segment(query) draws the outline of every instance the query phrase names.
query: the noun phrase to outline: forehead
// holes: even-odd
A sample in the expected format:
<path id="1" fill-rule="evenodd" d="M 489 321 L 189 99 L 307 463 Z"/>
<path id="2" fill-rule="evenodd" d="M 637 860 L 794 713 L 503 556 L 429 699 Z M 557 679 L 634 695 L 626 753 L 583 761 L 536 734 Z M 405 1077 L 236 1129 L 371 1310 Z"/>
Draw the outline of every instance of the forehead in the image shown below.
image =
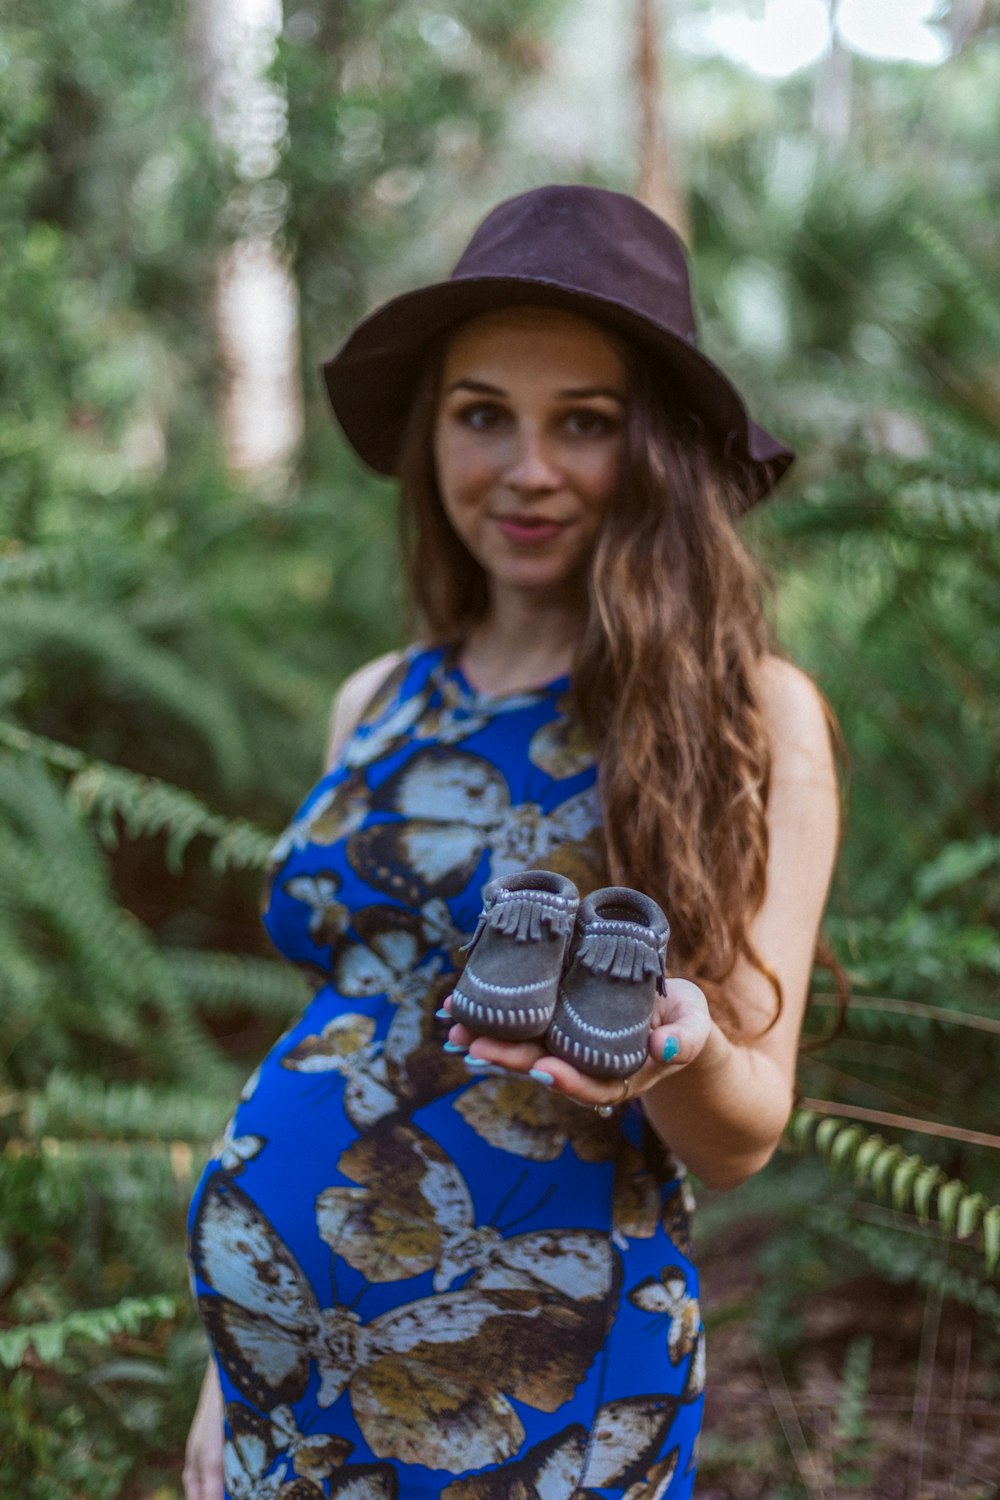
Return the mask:
<path id="1" fill-rule="evenodd" d="M 487 367 L 495 377 L 544 372 L 558 378 L 625 385 L 625 350 L 616 336 L 583 316 L 558 308 L 527 306 L 502 307 L 464 322 L 453 335 L 446 349 L 443 374 L 446 383 L 475 373 L 488 380 Z"/>

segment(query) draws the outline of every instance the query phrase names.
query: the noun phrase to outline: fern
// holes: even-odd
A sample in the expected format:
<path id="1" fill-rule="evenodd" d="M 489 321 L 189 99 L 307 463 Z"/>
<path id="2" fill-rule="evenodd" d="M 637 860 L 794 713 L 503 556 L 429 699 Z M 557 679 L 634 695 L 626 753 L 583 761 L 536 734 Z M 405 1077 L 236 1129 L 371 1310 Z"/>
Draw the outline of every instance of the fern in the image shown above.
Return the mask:
<path id="1" fill-rule="evenodd" d="M 185 666 L 175 654 L 150 643 L 119 616 L 98 614 L 87 604 L 58 596 L 25 594 L 15 599 L 0 599 L 0 657 L 22 662 L 27 654 L 53 655 L 63 662 L 83 663 L 131 694 L 138 694 L 150 705 L 201 737 L 226 781 L 237 784 L 245 780 L 249 763 L 244 731 L 222 695 L 199 674 Z"/>
<path id="2" fill-rule="evenodd" d="M 17 946 L 16 931 L 23 922 L 46 935 L 46 980 L 35 988 L 46 995 L 46 1003 L 35 1018 L 34 1034 L 45 1046 L 46 1030 L 57 1016 L 80 1034 L 103 1038 L 116 1049 L 132 1048 L 150 1059 L 168 1056 L 178 1071 L 193 1079 L 222 1081 L 229 1074 L 194 1018 L 162 954 L 141 925 L 115 902 L 100 855 L 79 819 L 73 816 L 48 773 L 35 762 L 0 763 L 0 828 L 0 857 L 6 870 L 0 896 L 0 953 L 9 946 L 24 964 L 25 952 Z M 164 1029 L 158 1038 L 142 1020 L 142 1006 L 156 1006 Z"/>
<path id="3" fill-rule="evenodd" d="M 68 747 L 0 720 L 0 744 L 20 754 L 34 756 L 71 775 L 68 792 L 73 803 L 95 817 L 103 841 L 113 846 L 119 837 L 115 817 L 120 816 L 130 837 L 166 833 L 167 853 L 172 868 L 178 869 L 185 849 L 194 837 L 203 836 L 213 840 L 212 867 L 219 872 L 229 868 L 263 868 L 276 838 L 244 820 L 226 818 L 212 812 L 191 794 L 161 781 L 101 762 Z"/>
<path id="4" fill-rule="evenodd" d="M 27 1138 L 71 1137 L 74 1143 L 96 1139 L 152 1141 L 162 1146 L 178 1140 L 200 1142 L 211 1140 L 221 1127 L 223 1106 L 214 1095 L 199 1095 L 192 1090 L 155 1088 L 143 1083 L 106 1083 L 57 1072 L 48 1075 L 43 1088 L 20 1096 L 16 1102 Z"/>
<path id="5" fill-rule="evenodd" d="M 841 1256 L 846 1245 L 855 1249 L 874 1270 L 894 1284 L 911 1285 L 940 1294 L 959 1305 L 969 1307 L 1000 1333 L 1000 1289 L 984 1282 L 976 1275 L 947 1264 L 943 1252 L 948 1247 L 924 1231 L 909 1232 L 907 1225 L 879 1220 L 867 1221 L 861 1208 L 850 1213 L 827 1204 L 813 1204 L 810 1213 L 811 1226 L 825 1235 Z"/>
<path id="6" fill-rule="evenodd" d="M 896 1213 L 914 1212 L 922 1226 L 934 1223 L 946 1233 L 964 1241 L 980 1230 L 987 1270 L 992 1275 L 1000 1261 L 1000 1205 L 993 1204 L 916 1153 L 907 1153 L 902 1147 L 833 1114 L 822 1115 L 802 1107 L 794 1113 L 789 1129 L 791 1140 L 801 1149 L 812 1147 L 825 1160 L 835 1175 L 851 1175 L 855 1187 L 872 1187 L 880 1197 L 889 1198 Z"/>
<path id="7" fill-rule="evenodd" d="M 56 1364 L 61 1358 L 69 1339 L 82 1339 L 93 1343 L 107 1344 L 115 1334 L 136 1333 L 148 1319 L 164 1320 L 176 1316 L 176 1302 L 171 1296 L 154 1295 L 141 1298 L 125 1298 L 113 1306 L 74 1311 L 56 1320 L 10 1328 L 0 1332 L 0 1363 L 10 1370 L 21 1366 L 28 1348 L 33 1348 L 37 1359 L 44 1364 Z"/>
<path id="8" fill-rule="evenodd" d="M 1000 304 L 989 292 L 989 283 L 985 281 L 980 270 L 974 267 L 954 242 L 927 220 L 911 213 L 904 220 L 904 229 L 924 251 L 933 263 L 934 268 L 961 297 L 985 336 L 995 347 L 1000 341 Z"/>
<path id="9" fill-rule="evenodd" d="M 165 952 L 166 961 L 189 1000 L 208 1012 L 237 1006 L 258 1013 L 286 1018 L 302 1008 L 312 993 L 311 987 L 301 973 L 285 962 L 238 955 L 192 950 L 173 949 Z"/>
<path id="10" fill-rule="evenodd" d="M 870 1421 L 866 1410 L 870 1384 L 873 1342 L 869 1335 L 852 1339 L 846 1350 L 841 1377 L 841 1386 L 834 1419 L 833 1434 L 834 1447 L 832 1456 L 837 1485 L 871 1494 L 874 1478 L 872 1462 L 873 1452 Z"/>

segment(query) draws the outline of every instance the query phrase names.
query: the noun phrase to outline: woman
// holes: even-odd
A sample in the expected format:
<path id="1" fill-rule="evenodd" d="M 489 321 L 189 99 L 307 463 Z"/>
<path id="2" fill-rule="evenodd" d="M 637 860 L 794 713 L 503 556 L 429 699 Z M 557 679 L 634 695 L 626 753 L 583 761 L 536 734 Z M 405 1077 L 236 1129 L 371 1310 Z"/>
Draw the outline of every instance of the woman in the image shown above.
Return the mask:
<path id="1" fill-rule="evenodd" d="M 195 1288 L 214 1354 L 190 1440 L 184 1483 L 192 1500 L 229 1496 L 546 1497 L 691 1495 L 701 1403 L 703 1348 L 682 1161 L 712 1188 L 733 1187 L 767 1163 L 787 1120 L 808 980 L 837 843 L 837 790 L 823 701 L 808 678 L 770 650 L 757 573 L 732 523 L 777 482 L 793 455 L 751 422 L 731 382 L 697 349 L 683 252 L 669 228 L 632 198 L 589 187 L 544 187 L 500 205 L 480 227 L 449 280 L 393 300 L 362 323 L 325 370 L 334 411 L 364 460 L 401 480 L 409 577 L 426 632 L 420 644 L 367 665 L 345 684 L 334 707 L 328 768 L 274 853 L 265 923 L 281 951 L 319 974 L 317 996 L 257 1071 L 194 1197 L 190 1236 Z M 655 896 L 671 920 L 670 978 L 657 1004 L 646 1062 L 623 1086 L 584 1075 L 534 1041 L 500 1042 L 450 1025 L 446 1000 L 489 878 L 532 866 L 569 875 L 582 893 L 615 880 Z"/>

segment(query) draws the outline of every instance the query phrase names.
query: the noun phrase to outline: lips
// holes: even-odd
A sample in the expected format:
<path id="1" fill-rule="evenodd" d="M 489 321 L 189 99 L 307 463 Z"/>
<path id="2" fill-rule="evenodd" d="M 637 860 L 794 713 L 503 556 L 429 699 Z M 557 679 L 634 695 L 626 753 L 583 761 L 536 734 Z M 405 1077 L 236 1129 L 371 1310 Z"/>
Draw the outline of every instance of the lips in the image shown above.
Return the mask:
<path id="1" fill-rule="evenodd" d="M 498 515 L 493 518 L 499 529 L 508 540 L 521 545 L 538 545 L 551 540 L 560 535 L 569 524 L 544 517 L 513 515 Z"/>

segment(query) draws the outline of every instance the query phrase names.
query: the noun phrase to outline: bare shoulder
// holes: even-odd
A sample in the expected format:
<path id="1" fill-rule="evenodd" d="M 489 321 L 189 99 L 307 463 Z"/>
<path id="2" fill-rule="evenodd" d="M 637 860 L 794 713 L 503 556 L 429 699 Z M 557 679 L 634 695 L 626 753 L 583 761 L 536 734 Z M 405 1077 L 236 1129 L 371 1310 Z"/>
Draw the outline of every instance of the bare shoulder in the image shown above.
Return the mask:
<path id="1" fill-rule="evenodd" d="M 386 679 L 402 659 L 403 651 L 397 650 L 382 655 L 366 663 L 346 678 L 334 697 L 330 713 L 325 763 L 328 770 L 341 747 L 353 732 L 368 704 Z"/>
<path id="2" fill-rule="evenodd" d="M 757 671 L 757 688 L 771 748 L 773 775 L 806 773 L 813 777 L 821 775 L 835 784 L 835 771 L 829 710 L 819 689 L 807 673 L 785 658 L 769 654 L 760 661 Z"/>

